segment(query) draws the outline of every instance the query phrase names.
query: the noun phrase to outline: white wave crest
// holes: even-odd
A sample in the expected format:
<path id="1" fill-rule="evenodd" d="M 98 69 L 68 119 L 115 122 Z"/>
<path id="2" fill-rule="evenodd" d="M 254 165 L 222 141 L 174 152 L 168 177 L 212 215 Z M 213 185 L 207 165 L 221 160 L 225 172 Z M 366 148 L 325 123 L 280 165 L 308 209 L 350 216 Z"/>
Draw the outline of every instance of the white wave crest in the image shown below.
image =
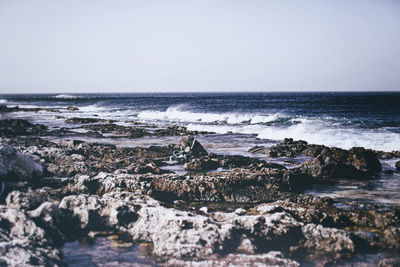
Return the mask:
<path id="1" fill-rule="evenodd" d="M 77 96 L 65 94 L 60 94 L 55 96 L 54 96 L 51 98 L 60 99 L 76 99 L 80 97 Z"/>
<path id="2" fill-rule="evenodd" d="M 292 138 L 296 140 L 304 140 L 312 144 L 319 144 L 347 149 L 357 146 L 378 150 L 389 151 L 396 150 L 400 150 L 400 134 L 392 132 L 384 128 L 379 130 L 339 127 L 318 119 L 311 119 L 303 118 L 298 120 L 300 123 L 292 125 L 288 127 L 282 127 L 261 125 L 255 124 L 231 126 L 233 125 L 204 125 L 192 123 L 187 126 L 189 130 L 208 131 L 219 133 L 221 134 L 230 132 L 235 133 L 256 134 L 259 139 L 282 140 L 285 138 Z"/>
<path id="3" fill-rule="evenodd" d="M 0 105 L 4 105 L 8 102 L 7 101 L 6 99 L 0 99 Z"/>
<path id="4" fill-rule="evenodd" d="M 110 110 L 104 107 L 99 106 L 95 104 L 94 105 L 90 105 L 81 107 L 79 107 L 79 111 L 85 113 L 102 113 L 106 111 L 108 111 Z"/>
<path id="5" fill-rule="evenodd" d="M 280 114 L 265 115 L 255 114 L 220 113 L 198 112 L 188 111 L 184 110 L 182 105 L 169 107 L 166 111 L 159 111 L 149 110 L 140 112 L 137 116 L 141 119 L 144 120 L 171 121 L 172 122 L 187 122 L 214 123 L 237 124 L 241 124 L 245 123 L 256 124 L 270 122 L 275 120 L 281 116 Z"/>

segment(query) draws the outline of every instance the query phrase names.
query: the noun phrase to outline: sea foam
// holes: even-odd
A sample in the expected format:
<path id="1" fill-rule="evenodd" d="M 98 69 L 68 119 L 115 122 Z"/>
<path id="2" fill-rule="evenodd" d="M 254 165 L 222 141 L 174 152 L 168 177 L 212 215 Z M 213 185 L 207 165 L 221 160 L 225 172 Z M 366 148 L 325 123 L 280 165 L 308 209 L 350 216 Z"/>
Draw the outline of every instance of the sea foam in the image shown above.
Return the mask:
<path id="1" fill-rule="evenodd" d="M 51 98 L 60 99 L 75 99 L 79 98 L 78 96 L 65 94 L 61 94 L 54 96 Z"/>

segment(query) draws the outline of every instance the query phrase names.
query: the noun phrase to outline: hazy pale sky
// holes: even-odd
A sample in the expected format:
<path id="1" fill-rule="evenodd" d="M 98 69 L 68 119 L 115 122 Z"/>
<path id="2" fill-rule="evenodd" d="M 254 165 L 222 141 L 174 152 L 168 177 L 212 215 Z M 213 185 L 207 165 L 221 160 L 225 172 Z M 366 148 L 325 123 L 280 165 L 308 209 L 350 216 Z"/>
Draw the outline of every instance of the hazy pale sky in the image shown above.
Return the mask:
<path id="1" fill-rule="evenodd" d="M 378 0 L 287 1 L 249 0 L 69 0 L 0 0 L 0 93 L 116 92 L 161 91 L 231 91 L 374 90 L 400 90 L 400 1 Z"/>

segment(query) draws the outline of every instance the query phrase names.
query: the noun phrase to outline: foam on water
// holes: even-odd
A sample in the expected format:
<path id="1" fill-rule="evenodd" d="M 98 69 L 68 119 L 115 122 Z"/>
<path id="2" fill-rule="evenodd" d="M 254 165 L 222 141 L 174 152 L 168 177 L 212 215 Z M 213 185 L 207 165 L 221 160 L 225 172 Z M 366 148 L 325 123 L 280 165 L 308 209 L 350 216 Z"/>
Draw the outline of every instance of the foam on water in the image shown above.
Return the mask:
<path id="1" fill-rule="evenodd" d="M 387 129 L 374 130 L 372 129 L 362 129 L 336 126 L 321 120 L 303 119 L 298 119 L 299 123 L 286 127 L 259 125 L 239 125 L 235 126 L 229 125 L 204 125 L 192 123 L 187 126 L 189 130 L 206 131 L 215 132 L 221 134 L 231 132 L 235 133 L 256 134 L 258 138 L 273 140 L 281 140 L 285 138 L 293 138 L 296 140 L 304 140 L 313 144 L 320 144 L 348 149 L 357 146 L 378 150 L 389 151 L 396 150 L 400 150 L 400 134 L 391 132 Z"/>
<path id="2" fill-rule="evenodd" d="M 137 117 L 144 120 L 171 121 L 172 122 L 190 122 L 213 123 L 240 124 L 246 123 L 253 124 L 257 124 L 271 122 L 279 118 L 282 114 L 266 114 L 268 115 L 247 113 L 242 114 L 234 113 L 221 113 L 199 112 L 188 111 L 183 109 L 184 105 L 170 106 L 166 111 L 162 111 L 148 110 L 140 112 Z"/>
<path id="3" fill-rule="evenodd" d="M 51 98 L 60 99 L 75 99 L 79 98 L 78 96 L 65 94 L 61 94 L 54 96 Z"/>
<path id="4" fill-rule="evenodd" d="M 0 99 L 0 105 L 3 105 L 7 103 L 7 100 L 5 99 Z"/>

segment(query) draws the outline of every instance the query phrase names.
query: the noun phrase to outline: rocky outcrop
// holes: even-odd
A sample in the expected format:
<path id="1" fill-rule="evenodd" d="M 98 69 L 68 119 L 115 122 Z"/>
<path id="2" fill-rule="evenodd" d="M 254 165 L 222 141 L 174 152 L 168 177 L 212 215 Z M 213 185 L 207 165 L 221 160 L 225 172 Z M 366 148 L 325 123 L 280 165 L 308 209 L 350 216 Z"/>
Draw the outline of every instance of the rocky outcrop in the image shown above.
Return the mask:
<path id="1" fill-rule="evenodd" d="M 22 212 L 15 209 L 0 205 L 0 265 L 11 266 L 63 266 L 61 253 L 56 249 L 51 239 L 49 239 L 44 230 L 36 225 L 31 219 Z"/>
<path id="2" fill-rule="evenodd" d="M 195 157 L 204 156 L 208 154 L 207 152 L 201 144 L 196 140 L 195 140 L 193 136 L 185 136 L 180 140 L 179 147 L 183 152 L 191 156 Z"/>
<path id="3" fill-rule="evenodd" d="M 137 138 L 150 135 L 150 133 L 145 129 L 141 127 L 128 127 L 115 124 L 89 124 L 91 125 L 86 125 L 80 126 L 83 128 L 95 131 L 97 131 L 102 134 L 111 134 L 125 136 L 123 137 Z"/>
<path id="4" fill-rule="evenodd" d="M 98 118 L 87 118 L 73 117 L 65 120 L 66 123 L 75 124 L 82 124 L 95 123 L 100 122 L 109 123 L 116 122 L 113 120 L 109 120 Z"/>
<path id="5" fill-rule="evenodd" d="M 395 168 L 398 170 L 400 170 L 400 161 L 397 161 L 395 164 Z"/>
<path id="6" fill-rule="evenodd" d="M 327 148 L 323 149 L 316 159 L 311 161 L 308 161 L 302 165 L 302 169 L 310 174 L 314 177 L 321 178 L 336 178 L 359 179 L 371 177 L 382 169 L 379 160 L 373 151 L 359 147 L 355 147 L 347 151 L 339 148 Z"/>
<path id="7" fill-rule="evenodd" d="M 301 154 L 309 156 L 315 157 L 320 154 L 321 151 L 326 147 L 322 145 L 313 145 L 301 140 L 295 141 L 291 138 L 285 138 L 282 143 L 270 147 L 256 146 L 250 149 L 249 152 L 266 154 L 270 157 L 295 157 Z"/>
<path id="8" fill-rule="evenodd" d="M 0 137 L 3 136 L 23 136 L 38 135 L 42 135 L 47 131 L 47 127 L 45 125 L 37 124 L 33 124 L 26 120 L 18 119 L 7 119 L 3 120 L 0 120 Z"/>
<path id="9" fill-rule="evenodd" d="M 347 150 L 336 148 L 331 148 L 321 145 L 311 145 L 304 141 L 294 141 L 290 138 L 286 138 L 282 143 L 268 148 L 262 147 L 254 147 L 248 151 L 255 153 L 264 153 L 271 157 L 295 157 L 301 154 L 308 156 L 316 157 L 316 159 L 308 161 L 301 166 L 303 171 L 309 173 L 316 178 L 335 178 L 358 179 L 368 178 L 381 171 L 381 165 L 375 151 L 365 149 L 361 147 L 355 147 L 349 150 Z"/>
<path id="10" fill-rule="evenodd" d="M 16 183 L 20 181 L 23 182 L 33 183 L 37 183 L 43 173 L 43 169 L 42 165 L 31 157 L 22 153 L 11 146 L 6 144 L 0 144 L 0 180 L 4 180 L 8 182 Z"/>

